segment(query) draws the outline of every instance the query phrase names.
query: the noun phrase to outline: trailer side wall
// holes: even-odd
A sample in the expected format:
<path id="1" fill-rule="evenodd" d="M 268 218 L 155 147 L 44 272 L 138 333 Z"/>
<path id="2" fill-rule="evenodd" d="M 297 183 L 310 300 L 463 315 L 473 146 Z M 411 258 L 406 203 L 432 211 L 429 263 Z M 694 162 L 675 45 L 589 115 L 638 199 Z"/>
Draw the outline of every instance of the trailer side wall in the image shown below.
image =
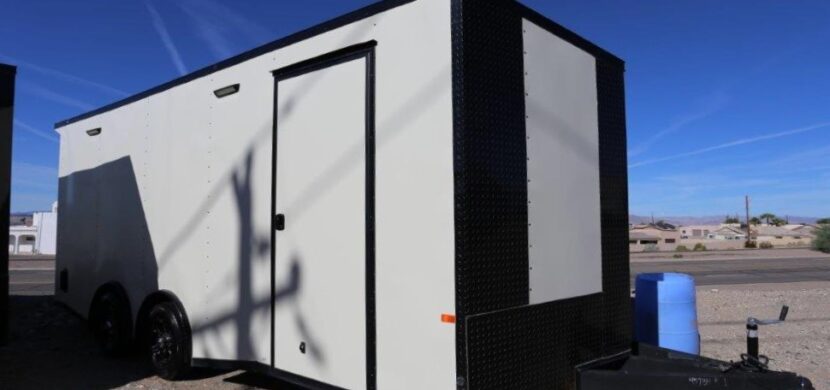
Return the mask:
<path id="1" fill-rule="evenodd" d="M 274 82 L 271 71 L 355 44 L 376 40 L 375 230 L 376 380 L 379 388 L 447 388 L 455 385 L 455 337 L 453 325 L 441 322 L 441 313 L 454 313 L 454 278 L 451 62 L 449 2 L 442 0 L 422 0 L 402 5 L 278 49 L 108 111 L 57 128 L 61 135 L 58 270 L 67 269 L 70 276 L 68 292 L 57 290 L 57 297 L 85 316 L 96 287 L 112 279 L 124 285 L 129 293 L 134 316 L 144 296 L 157 289 L 173 291 L 187 309 L 193 331 L 193 358 L 254 361 L 270 365 L 272 344 L 271 333 L 271 233 Z M 239 83 L 239 92 L 218 100 L 213 91 Z M 285 275 L 273 275 L 276 293 L 283 291 Z M 292 297 L 275 302 L 275 311 L 291 306 Z M 318 324 L 297 322 L 313 334 Z M 299 290 L 298 294 L 323 294 L 331 292 Z M 91 137 L 86 130 L 101 128 L 100 134 Z M 326 107 L 319 107 L 319 115 L 326 115 Z"/>

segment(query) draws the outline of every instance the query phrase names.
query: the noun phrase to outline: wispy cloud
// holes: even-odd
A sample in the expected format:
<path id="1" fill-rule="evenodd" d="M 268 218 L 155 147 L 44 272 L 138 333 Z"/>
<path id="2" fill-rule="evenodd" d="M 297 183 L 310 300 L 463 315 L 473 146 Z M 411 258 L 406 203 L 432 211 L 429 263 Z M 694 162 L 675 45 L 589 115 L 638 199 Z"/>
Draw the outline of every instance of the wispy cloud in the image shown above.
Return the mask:
<path id="1" fill-rule="evenodd" d="M 54 78 L 62 81 L 84 86 L 112 95 L 120 97 L 128 96 L 128 93 L 124 91 L 98 82 L 83 78 L 61 71 L 52 68 L 46 67 L 12 57 L 0 54 L 0 60 L 9 63 L 14 64 L 25 70 L 31 70 Z"/>
<path id="2" fill-rule="evenodd" d="M 12 184 L 14 188 L 21 187 L 27 190 L 56 190 L 58 182 L 58 172 L 57 167 L 30 163 L 19 161 L 13 161 L 12 166 Z"/>
<path id="3" fill-rule="evenodd" d="M 187 70 L 182 60 L 179 52 L 172 39 L 160 14 L 153 5 L 149 1 L 145 1 L 144 3 L 151 17 L 153 25 L 170 56 L 172 61 L 180 75 L 186 75 Z"/>
<path id="4" fill-rule="evenodd" d="M 830 122 L 823 122 L 799 128 L 753 137 L 745 138 L 708 147 L 664 157 L 646 160 L 635 163 L 629 165 L 629 168 L 633 168 L 646 165 L 689 157 L 728 148 L 788 136 L 829 127 L 830 127 Z"/>
<path id="5" fill-rule="evenodd" d="M 72 97 L 61 94 L 49 89 L 36 84 L 23 82 L 25 83 L 21 83 L 21 90 L 34 96 L 43 99 L 52 101 L 69 107 L 76 108 L 85 111 L 91 111 L 95 106 Z"/>
<path id="6" fill-rule="evenodd" d="M 724 92 L 717 92 L 712 94 L 705 99 L 704 106 L 699 110 L 682 115 L 674 119 L 672 123 L 664 129 L 654 134 L 646 140 L 628 151 L 628 157 L 634 157 L 648 150 L 657 142 L 664 137 L 680 130 L 693 123 L 706 118 L 716 113 L 724 108 L 730 100 Z"/>
<path id="7" fill-rule="evenodd" d="M 273 34 L 269 29 L 220 2 L 215 0 L 188 0 L 181 3 L 183 8 L 189 8 L 198 14 L 200 18 L 209 21 L 216 26 L 229 26 L 246 38 L 256 43 L 259 43 L 273 38 Z"/>
<path id="8" fill-rule="evenodd" d="M 225 58 L 229 57 L 233 54 L 232 43 L 225 37 L 223 29 L 226 28 L 219 24 L 215 24 L 206 17 L 196 7 L 183 3 L 179 3 L 180 8 L 191 18 L 195 25 L 198 36 L 206 42 L 211 52 L 218 58 Z"/>
<path id="9" fill-rule="evenodd" d="M 15 212 L 38 210 L 48 210 L 50 206 L 57 198 L 58 178 L 58 169 L 54 166 L 35 164 L 16 160 L 12 162 L 12 177 L 11 210 Z"/>
<path id="10" fill-rule="evenodd" d="M 50 141 L 55 143 L 59 143 L 59 139 L 55 136 L 46 132 L 36 128 L 18 119 L 14 119 L 13 123 L 15 128 L 24 130 L 29 133 L 39 137 Z"/>
<path id="11" fill-rule="evenodd" d="M 236 52 L 235 46 L 229 36 L 242 36 L 255 43 L 260 43 L 272 38 L 271 32 L 261 25 L 219 2 L 212 0 L 188 0 L 177 3 L 181 10 L 190 17 L 193 22 L 198 36 L 205 42 L 212 53 L 219 58 L 227 58 Z"/>

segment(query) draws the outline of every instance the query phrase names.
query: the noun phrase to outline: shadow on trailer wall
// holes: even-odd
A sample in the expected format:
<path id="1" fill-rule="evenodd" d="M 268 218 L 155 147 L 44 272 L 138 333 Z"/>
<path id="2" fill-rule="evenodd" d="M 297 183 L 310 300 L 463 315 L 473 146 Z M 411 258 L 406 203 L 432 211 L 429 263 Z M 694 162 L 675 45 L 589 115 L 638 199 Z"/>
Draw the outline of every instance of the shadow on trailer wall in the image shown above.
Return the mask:
<path id="1" fill-rule="evenodd" d="M 158 265 L 139 186 L 131 158 L 127 156 L 91 169 L 76 172 L 59 179 L 59 201 L 62 212 L 59 218 L 59 249 L 56 273 L 56 296 L 64 295 L 64 300 L 74 311 L 85 316 L 92 310 L 88 306 L 101 291 L 101 286 L 110 282 L 120 285 L 128 296 L 132 315 L 137 328 L 136 335 L 144 326 L 149 308 L 147 297 L 159 290 Z M 257 237 L 254 230 L 252 200 L 254 183 L 251 176 L 253 168 L 253 151 L 249 149 L 227 181 L 219 186 L 232 191 L 238 222 L 238 258 L 228 259 L 238 265 L 238 282 L 227 284 L 228 288 L 236 288 L 239 303 L 235 310 L 215 316 L 208 322 L 200 322 L 192 326 L 192 333 L 195 337 L 201 334 L 221 342 L 220 328 L 231 325 L 236 336 L 232 346 L 238 356 L 252 356 L 256 342 L 262 341 L 253 334 L 252 320 L 255 316 L 270 312 L 272 302 L 270 297 L 255 299 L 252 284 L 254 268 L 252 263 L 270 250 L 270 237 Z M 303 315 L 292 302 L 302 289 L 302 273 L 300 257 L 293 257 L 286 282 L 276 286 L 273 297 L 274 305 L 292 311 L 296 327 L 308 342 L 308 354 L 321 365 L 325 363 L 325 352 L 314 343 L 315 337 Z M 207 214 L 210 204 L 204 206 L 188 226 L 198 226 L 201 222 L 198 216 Z M 244 376 L 230 381 L 257 381 L 256 376 Z M 185 234 L 179 234 L 180 244 L 191 238 Z M 198 278 L 196 274 L 182 274 L 180 278 Z"/>
<path id="2" fill-rule="evenodd" d="M 61 212 L 58 223 L 58 251 L 56 259 L 56 297 L 63 300 L 75 311 L 85 316 L 92 310 L 88 306 L 95 296 L 103 292 L 102 286 L 108 283 L 119 285 L 129 298 L 130 313 L 134 319 L 145 297 L 158 289 L 158 272 L 156 259 L 134 168 L 129 156 L 89 169 L 75 172 L 59 179 L 59 205 Z"/>

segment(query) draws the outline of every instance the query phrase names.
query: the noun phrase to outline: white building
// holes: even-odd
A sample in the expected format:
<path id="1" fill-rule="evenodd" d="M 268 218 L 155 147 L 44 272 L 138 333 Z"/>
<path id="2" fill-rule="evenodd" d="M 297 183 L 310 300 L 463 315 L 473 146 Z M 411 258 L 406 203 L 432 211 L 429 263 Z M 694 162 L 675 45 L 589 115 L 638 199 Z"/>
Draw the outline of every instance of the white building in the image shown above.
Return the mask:
<path id="1" fill-rule="evenodd" d="M 54 255 L 56 252 L 57 218 L 57 202 L 54 202 L 51 211 L 34 213 L 32 226 L 18 225 L 9 227 L 9 239 L 8 248 L 9 254 L 49 254 Z"/>

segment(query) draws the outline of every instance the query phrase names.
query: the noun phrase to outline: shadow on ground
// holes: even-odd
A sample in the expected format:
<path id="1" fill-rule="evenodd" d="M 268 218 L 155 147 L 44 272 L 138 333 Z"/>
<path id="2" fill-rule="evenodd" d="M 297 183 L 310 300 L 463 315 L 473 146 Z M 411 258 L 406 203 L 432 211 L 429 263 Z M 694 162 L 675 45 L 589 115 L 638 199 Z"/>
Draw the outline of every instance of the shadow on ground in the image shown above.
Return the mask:
<path id="1" fill-rule="evenodd" d="M 294 389 L 294 387 L 266 376 L 238 371 L 233 372 L 204 369 L 194 369 L 184 381 L 168 382 L 154 376 L 150 365 L 137 353 L 124 357 L 109 357 L 102 354 L 83 320 L 50 296 L 14 296 L 10 296 L 10 343 L 0 349 L 0 387 L 12 389 L 70 388 L 103 389 L 126 387 L 164 389 L 217 388 L 240 389 L 258 388 L 273 389 Z"/>

